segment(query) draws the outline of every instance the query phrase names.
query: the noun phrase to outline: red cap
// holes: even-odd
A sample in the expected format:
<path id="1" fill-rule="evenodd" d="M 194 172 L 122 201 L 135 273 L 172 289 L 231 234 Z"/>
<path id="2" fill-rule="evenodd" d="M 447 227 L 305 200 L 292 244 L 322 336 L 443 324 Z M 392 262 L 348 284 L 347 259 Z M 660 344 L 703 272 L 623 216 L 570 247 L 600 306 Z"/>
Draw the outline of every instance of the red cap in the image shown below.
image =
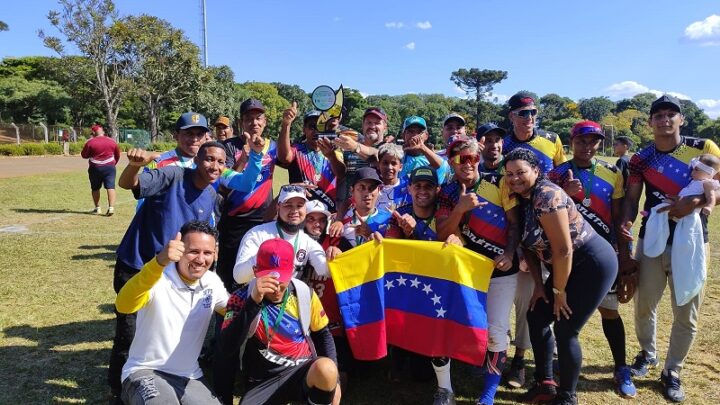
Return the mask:
<path id="1" fill-rule="evenodd" d="M 102 129 L 104 128 L 100 125 L 96 124 L 92 126 L 91 125 L 91 130 L 92 132 L 96 132 L 98 129 Z"/>
<path id="2" fill-rule="evenodd" d="M 601 126 L 597 123 L 589 120 L 585 120 L 577 123 L 572 127 L 571 132 L 571 139 L 577 136 L 586 135 L 594 135 L 604 139 L 605 137 L 604 133 Z"/>
<path id="3" fill-rule="evenodd" d="M 281 283 L 289 281 L 292 277 L 294 269 L 294 250 L 292 245 L 288 242 L 279 238 L 267 240 L 260 245 L 257 256 L 256 265 L 254 273 L 256 278 L 271 275 L 275 276 Z"/>

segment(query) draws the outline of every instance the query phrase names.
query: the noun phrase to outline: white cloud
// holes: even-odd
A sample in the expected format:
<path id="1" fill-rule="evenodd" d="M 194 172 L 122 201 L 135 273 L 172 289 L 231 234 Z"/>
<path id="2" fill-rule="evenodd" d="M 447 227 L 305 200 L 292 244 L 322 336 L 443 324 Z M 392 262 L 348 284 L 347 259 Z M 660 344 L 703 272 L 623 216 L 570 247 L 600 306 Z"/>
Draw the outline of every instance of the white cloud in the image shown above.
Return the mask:
<path id="1" fill-rule="evenodd" d="M 370 94 L 365 92 L 359 91 L 360 95 L 364 98 L 367 98 L 369 95 Z"/>
<path id="2" fill-rule="evenodd" d="M 698 21 L 694 22 L 685 28 L 684 34 L 684 38 L 690 41 L 698 43 L 703 46 L 720 46 L 720 15 L 713 14 L 702 21 Z"/>
<path id="3" fill-rule="evenodd" d="M 415 50 L 416 46 L 415 42 L 411 42 L 405 45 L 406 50 L 407 49 L 413 51 Z"/>
<path id="4" fill-rule="evenodd" d="M 341 17 L 337 16 L 333 18 L 334 23 L 335 22 L 339 22 L 341 21 Z"/>
<path id="5" fill-rule="evenodd" d="M 641 93 L 652 93 L 659 97 L 664 94 L 669 94 L 681 99 L 690 100 L 691 97 L 681 93 L 670 91 L 664 91 L 650 88 L 640 83 L 633 81 L 625 81 L 613 84 L 604 89 L 604 94 L 612 99 L 617 100 L 626 98 L 630 98 Z"/>
<path id="6" fill-rule="evenodd" d="M 386 22 L 385 25 L 386 28 L 393 29 L 401 29 L 405 26 L 403 22 Z"/>
<path id="7" fill-rule="evenodd" d="M 706 114 L 712 119 L 716 119 L 720 117 L 720 99 L 715 100 L 711 99 L 699 99 L 696 103 L 699 107 L 703 109 Z"/>
<path id="8" fill-rule="evenodd" d="M 416 27 L 422 30 L 425 30 L 433 28 L 430 22 L 431 21 L 423 21 L 425 22 L 420 22 L 416 23 Z"/>

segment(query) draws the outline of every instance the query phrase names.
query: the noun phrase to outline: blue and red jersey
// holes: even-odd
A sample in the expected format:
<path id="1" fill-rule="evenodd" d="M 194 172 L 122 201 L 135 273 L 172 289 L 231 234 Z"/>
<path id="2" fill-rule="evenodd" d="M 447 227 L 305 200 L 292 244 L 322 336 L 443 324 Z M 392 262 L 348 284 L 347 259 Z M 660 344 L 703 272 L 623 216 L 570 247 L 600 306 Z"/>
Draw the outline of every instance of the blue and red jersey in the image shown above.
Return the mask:
<path id="1" fill-rule="evenodd" d="M 277 163 L 277 145 L 275 141 L 267 140 L 263 152 L 261 173 L 258 177 L 255 188 L 250 192 L 243 192 L 232 190 L 226 195 L 224 206 L 224 215 L 232 217 L 262 220 L 265 212 L 270 208 L 273 198 L 272 182 L 275 164 Z"/>
<path id="2" fill-rule="evenodd" d="M 331 212 L 335 212 L 335 202 L 337 195 L 337 180 L 335 175 L 332 170 L 330 162 L 320 151 L 314 151 L 309 149 L 306 143 L 299 143 L 293 146 L 292 151 L 293 156 L 291 162 L 285 165 L 288 171 L 290 183 L 307 183 L 317 185 L 316 189 L 309 189 L 309 192 L 313 195 L 312 199 L 316 199 L 322 201 L 328 207 Z M 337 158 L 342 161 L 342 153 L 339 151 L 335 151 Z"/>

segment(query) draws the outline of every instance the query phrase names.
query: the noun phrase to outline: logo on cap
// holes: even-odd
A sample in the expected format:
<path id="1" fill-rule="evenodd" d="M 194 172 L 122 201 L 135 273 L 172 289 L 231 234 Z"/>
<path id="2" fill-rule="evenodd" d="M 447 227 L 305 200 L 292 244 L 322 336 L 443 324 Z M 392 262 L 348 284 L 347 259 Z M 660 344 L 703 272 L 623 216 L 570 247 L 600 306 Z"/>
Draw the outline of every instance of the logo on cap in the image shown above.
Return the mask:
<path id="1" fill-rule="evenodd" d="M 423 175 L 432 176 L 432 172 L 430 170 L 424 169 L 419 169 L 421 170 L 417 170 L 415 174 L 417 176 Z"/>
<path id="2" fill-rule="evenodd" d="M 534 102 L 533 98 L 529 97 L 525 97 L 521 99 L 521 102 L 525 104 L 534 104 Z"/>
<path id="3" fill-rule="evenodd" d="M 280 273 L 276 271 L 275 271 L 268 273 L 268 276 L 275 278 L 279 278 L 280 277 Z"/>
<path id="4" fill-rule="evenodd" d="M 277 254 L 273 253 L 270 258 L 270 262 L 272 267 L 279 267 L 280 265 L 280 261 L 281 259 Z M 279 277 L 279 274 L 276 276 Z"/>
<path id="5" fill-rule="evenodd" d="M 198 114 L 193 114 L 191 117 L 191 121 L 194 123 L 198 123 L 200 120 L 200 115 Z"/>

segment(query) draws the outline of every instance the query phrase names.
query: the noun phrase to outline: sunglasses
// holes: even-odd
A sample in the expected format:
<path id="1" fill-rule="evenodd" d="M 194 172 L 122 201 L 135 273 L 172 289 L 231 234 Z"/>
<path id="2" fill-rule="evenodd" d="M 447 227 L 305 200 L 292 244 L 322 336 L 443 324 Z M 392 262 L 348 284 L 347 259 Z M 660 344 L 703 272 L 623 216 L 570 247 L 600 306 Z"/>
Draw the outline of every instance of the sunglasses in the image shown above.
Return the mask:
<path id="1" fill-rule="evenodd" d="M 285 185 L 281 187 L 281 191 L 286 192 L 300 192 L 304 193 L 306 189 L 306 188 L 301 186 L 292 184 L 293 185 Z"/>
<path id="2" fill-rule="evenodd" d="M 538 113 L 538 109 L 529 109 L 531 110 L 527 110 L 513 111 L 512 113 L 517 116 L 522 118 L 527 119 L 531 117 L 535 117 Z"/>
<path id="3" fill-rule="evenodd" d="M 474 165 L 475 164 L 479 163 L 480 160 L 480 156 L 476 154 L 471 154 L 473 155 L 457 155 L 452 158 L 455 164 L 465 164 L 470 163 Z"/>

